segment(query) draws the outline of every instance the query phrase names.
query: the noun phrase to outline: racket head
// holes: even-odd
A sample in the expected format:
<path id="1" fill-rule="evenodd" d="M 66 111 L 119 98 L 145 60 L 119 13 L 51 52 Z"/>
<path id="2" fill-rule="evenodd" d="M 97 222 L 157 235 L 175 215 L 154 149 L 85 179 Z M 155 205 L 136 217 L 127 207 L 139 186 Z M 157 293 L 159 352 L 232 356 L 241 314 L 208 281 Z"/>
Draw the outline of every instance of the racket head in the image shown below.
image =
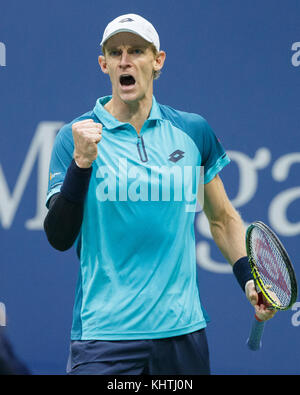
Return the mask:
<path id="1" fill-rule="evenodd" d="M 246 245 L 247 253 L 252 272 L 256 285 L 269 303 L 271 307 L 281 310 L 287 310 L 296 302 L 298 290 L 296 276 L 292 264 L 288 255 L 280 240 L 275 234 L 267 225 L 260 221 L 255 221 L 247 228 L 246 237 Z"/>

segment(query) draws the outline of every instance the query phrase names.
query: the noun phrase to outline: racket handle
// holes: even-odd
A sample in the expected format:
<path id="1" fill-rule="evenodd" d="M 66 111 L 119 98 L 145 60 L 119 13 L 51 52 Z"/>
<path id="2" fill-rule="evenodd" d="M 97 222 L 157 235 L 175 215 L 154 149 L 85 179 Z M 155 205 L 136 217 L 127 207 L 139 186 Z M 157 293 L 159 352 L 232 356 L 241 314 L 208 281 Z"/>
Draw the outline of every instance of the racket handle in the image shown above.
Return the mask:
<path id="1" fill-rule="evenodd" d="M 262 345 L 261 339 L 262 337 L 265 323 L 266 322 L 258 320 L 255 316 L 255 320 L 253 322 L 249 338 L 247 341 L 248 348 L 253 351 L 256 351 L 260 349 Z"/>

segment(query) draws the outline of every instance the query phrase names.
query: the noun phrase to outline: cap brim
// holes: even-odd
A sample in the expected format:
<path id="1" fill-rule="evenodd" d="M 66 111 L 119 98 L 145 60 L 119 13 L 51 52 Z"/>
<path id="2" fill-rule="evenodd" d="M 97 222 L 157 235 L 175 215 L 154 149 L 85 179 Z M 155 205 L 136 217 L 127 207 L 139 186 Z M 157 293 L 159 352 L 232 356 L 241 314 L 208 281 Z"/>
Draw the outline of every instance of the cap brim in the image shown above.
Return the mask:
<path id="1" fill-rule="evenodd" d="M 128 32 L 132 33 L 141 37 L 146 41 L 155 45 L 151 40 L 150 42 L 148 38 L 143 35 L 136 32 L 135 30 L 127 28 L 124 28 L 113 31 L 111 34 L 109 34 L 104 40 L 103 38 L 100 44 L 102 47 L 104 43 L 110 38 L 118 33 L 124 32 Z"/>

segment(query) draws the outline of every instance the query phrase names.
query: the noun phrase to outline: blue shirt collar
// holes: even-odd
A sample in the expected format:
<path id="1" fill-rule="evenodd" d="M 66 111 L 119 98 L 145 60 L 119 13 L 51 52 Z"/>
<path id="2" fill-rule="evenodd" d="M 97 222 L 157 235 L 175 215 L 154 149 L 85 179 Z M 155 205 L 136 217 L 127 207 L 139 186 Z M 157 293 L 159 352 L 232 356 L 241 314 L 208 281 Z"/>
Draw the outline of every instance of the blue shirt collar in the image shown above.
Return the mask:
<path id="1" fill-rule="evenodd" d="M 127 124 L 119 121 L 108 112 L 104 107 L 107 102 L 111 100 L 112 96 L 105 96 L 98 99 L 94 108 L 93 111 L 97 117 L 99 119 L 106 129 L 113 129 Z M 153 95 L 152 102 L 152 106 L 148 120 L 163 120 L 162 115 L 158 103 Z"/>

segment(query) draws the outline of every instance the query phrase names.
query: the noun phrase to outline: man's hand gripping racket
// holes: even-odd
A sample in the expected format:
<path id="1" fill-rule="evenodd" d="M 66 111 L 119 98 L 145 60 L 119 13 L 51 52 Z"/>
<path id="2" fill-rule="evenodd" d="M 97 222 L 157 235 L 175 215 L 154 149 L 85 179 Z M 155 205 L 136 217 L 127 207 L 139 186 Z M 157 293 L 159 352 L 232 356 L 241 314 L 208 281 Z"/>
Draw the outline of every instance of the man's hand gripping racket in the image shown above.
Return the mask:
<path id="1" fill-rule="evenodd" d="M 279 239 L 269 227 L 260 221 L 251 224 L 248 228 L 246 234 L 246 249 L 254 280 L 246 284 L 246 293 L 249 300 L 255 307 L 255 319 L 252 325 L 250 335 L 247 344 L 250 349 L 255 351 L 261 348 L 261 340 L 263 333 L 265 323 L 268 319 L 272 318 L 277 310 L 288 310 L 295 302 L 297 298 L 297 282 L 293 267 L 286 251 Z"/>

